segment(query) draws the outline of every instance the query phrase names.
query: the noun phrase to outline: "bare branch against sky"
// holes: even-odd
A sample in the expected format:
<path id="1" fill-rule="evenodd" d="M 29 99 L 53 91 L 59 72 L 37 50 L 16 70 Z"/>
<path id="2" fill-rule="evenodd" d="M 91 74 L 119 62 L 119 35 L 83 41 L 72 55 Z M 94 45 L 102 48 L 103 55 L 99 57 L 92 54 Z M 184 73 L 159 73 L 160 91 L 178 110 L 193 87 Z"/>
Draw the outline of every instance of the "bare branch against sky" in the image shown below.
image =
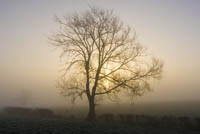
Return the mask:
<path id="1" fill-rule="evenodd" d="M 164 60 L 165 65 L 162 80 L 158 82 L 156 81 L 151 82 L 154 92 L 147 94 L 136 101 L 142 102 L 184 101 L 199 100 L 200 92 L 199 88 L 200 86 L 200 64 L 199 60 L 200 40 L 199 36 L 200 34 L 200 0 L 168 0 L 164 1 L 158 0 L 63 0 L 59 1 L 39 0 L 0 0 L 0 7 L 0 64 L 0 107 L 10 105 L 18 105 L 16 98 L 22 90 L 31 91 L 31 101 L 26 105 L 37 106 L 51 106 L 66 105 L 66 100 L 58 95 L 58 91 L 55 86 L 56 80 L 60 74 L 59 70 L 63 67 L 59 59 L 60 51 L 54 51 L 54 47 L 51 46 L 48 41 L 49 34 L 56 30 L 58 25 L 53 20 L 54 15 L 60 16 L 65 15 L 67 16 L 74 12 L 78 13 L 88 9 L 88 5 L 100 7 L 104 9 L 113 9 L 115 15 L 120 17 L 124 24 L 128 24 L 132 28 L 137 32 L 137 38 L 143 46 L 145 46 L 152 54 Z M 109 81 L 104 84 L 108 86 Z M 130 33 L 134 35 L 134 30 Z M 98 101 L 101 97 L 98 95 Z M 108 65 L 107 68 L 113 67 Z M 108 69 L 105 73 L 109 73 Z M 124 96 L 123 100 L 127 99 Z"/>
<path id="2" fill-rule="evenodd" d="M 64 57 L 67 66 L 64 75 L 58 85 L 62 90 L 63 95 L 72 97 L 73 102 L 77 97 L 81 97 L 85 94 L 87 97 L 89 104 L 88 120 L 95 120 L 95 114 L 96 96 L 106 96 L 111 100 L 119 95 L 123 92 L 127 92 L 130 96 L 141 96 L 146 92 L 150 90 L 150 85 L 149 80 L 154 79 L 159 79 L 161 75 L 163 64 L 158 59 L 149 57 L 143 48 L 137 40 L 135 31 L 132 31 L 131 27 L 123 25 L 122 21 L 114 14 L 112 10 L 106 10 L 93 7 L 84 12 L 74 14 L 70 16 L 65 16 L 61 18 L 56 17 L 56 20 L 60 26 L 60 30 L 50 38 L 53 44 L 57 47 L 62 48 L 61 58 Z M 73 78 L 70 77 L 69 71 L 74 69 L 71 74 Z"/>

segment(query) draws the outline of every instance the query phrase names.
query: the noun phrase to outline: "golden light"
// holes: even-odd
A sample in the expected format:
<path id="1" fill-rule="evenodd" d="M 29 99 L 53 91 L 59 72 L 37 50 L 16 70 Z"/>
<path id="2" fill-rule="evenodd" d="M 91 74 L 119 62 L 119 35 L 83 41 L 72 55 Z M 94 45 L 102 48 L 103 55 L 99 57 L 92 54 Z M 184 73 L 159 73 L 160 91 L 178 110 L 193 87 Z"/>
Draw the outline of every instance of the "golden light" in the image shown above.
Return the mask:
<path id="1" fill-rule="evenodd" d="M 111 72 L 110 65 L 111 64 L 106 64 L 105 73 L 105 75 L 109 74 Z M 105 87 L 105 88 L 109 88 L 110 84 L 110 81 L 109 80 L 105 80 L 104 79 L 103 84 Z"/>
<path id="2" fill-rule="evenodd" d="M 111 83 L 107 80 L 105 80 L 104 83 L 105 88 L 109 88 L 110 84 Z"/>

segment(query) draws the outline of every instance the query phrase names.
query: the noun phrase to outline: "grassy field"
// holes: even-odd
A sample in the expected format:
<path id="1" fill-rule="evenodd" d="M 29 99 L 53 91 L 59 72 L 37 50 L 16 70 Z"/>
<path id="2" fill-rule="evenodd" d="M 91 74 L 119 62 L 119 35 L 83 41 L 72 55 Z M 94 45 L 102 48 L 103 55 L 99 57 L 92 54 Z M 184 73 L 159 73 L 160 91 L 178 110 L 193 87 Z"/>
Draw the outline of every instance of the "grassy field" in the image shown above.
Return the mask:
<path id="1" fill-rule="evenodd" d="M 90 123 L 85 121 L 71 120 L 67 118 L 43 118 L 27 117 L 5 116 L 5 115 L 0 117 L 0 134 L 80 134 L 78 133 L 85 134 L 199 134 L 200 132 L 198 129 L 193 130 L 195 129 L 176 128 L 158 127 L 154 126 L 150 126 L 130 125 L 126 125 L 122 123 L 104 123 L 106 122 Z"/>
<path id="2" fill-rule="evenodd" d="M 71 110 L 67 110 L 63 107 L 57 108 L 52 108 L 51 110 L 45 109 L 15 108 L 8 109 L 0 114 L 0 134 L 80 134 L 78 133 L 85 134 L 200 134 L 200 111 L 198 102 L 184 103 L 167 103 L 145 104 L 141 105 L 137 104 L 133 106 L 129 105 L 119 105 L 113 106 L 109 105 L 101 106 L 97 108 L 98 116 L 97 122 L 93 123 L 83 121 L 87 113 L 87 108 L 83 107 L 75 108 Z"/>

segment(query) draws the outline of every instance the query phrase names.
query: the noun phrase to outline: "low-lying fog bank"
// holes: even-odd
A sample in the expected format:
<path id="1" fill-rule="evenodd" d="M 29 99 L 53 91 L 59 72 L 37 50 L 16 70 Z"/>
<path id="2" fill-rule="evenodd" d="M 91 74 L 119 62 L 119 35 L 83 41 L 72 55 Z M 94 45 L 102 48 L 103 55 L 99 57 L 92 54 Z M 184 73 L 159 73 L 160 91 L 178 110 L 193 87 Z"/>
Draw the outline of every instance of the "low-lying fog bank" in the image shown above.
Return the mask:
<path id="1" fill-rule="evenodd" d="M 123 113 L 124 114 L 137 114 L 154 115 L 159 116 L 168 115 L 181 116 L 200 117 L 200 102 L 198 101 L 189 101 L 185 102 L 181 101 L 183 102 L 154 102 L 144 103 L 124 104 L 101 104 L 96 107 L 96 111 L 97 115 L 100 115 L 106 113 L 119 114 Z M 62 114 L 62 115 L 69 114 L 77 116 L 86 116 L 88 111 L 88 107 L 85 105 L 73 105 L 75 106 L 62 107 L 64 106 L 57 107 L 53 107 L 51 108 L 55 113 Z"/>

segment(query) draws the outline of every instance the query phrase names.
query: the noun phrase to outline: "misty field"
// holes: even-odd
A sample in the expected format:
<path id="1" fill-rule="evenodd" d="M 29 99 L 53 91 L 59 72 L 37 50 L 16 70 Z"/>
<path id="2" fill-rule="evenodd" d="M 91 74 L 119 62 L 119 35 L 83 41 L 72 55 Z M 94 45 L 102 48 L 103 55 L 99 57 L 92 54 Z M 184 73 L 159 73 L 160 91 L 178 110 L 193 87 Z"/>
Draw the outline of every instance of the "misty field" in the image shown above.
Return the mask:
<path id="1" fill-rule="evenodd" d="M 199 102 L 184 103 L 176 102 L 172 103 L 151 104 L 135 105 L 131 108 L 130 105 L 104 106 L 100 106 L 98 109 L 98 117 L 96 123 L 93 123 L 84 121 L 87 113 L 87 109 L 79 107 L 73 110 L 68 109 L 67 112 L 65 107 L 61 108 L 53 108 L 49 109 L 43 108 L 34 108 L 12 107 L 7 107 L 1 110 L 0 117 L 0 134 L 66 134 L 76 134 L 80 133 L 85 134 L 93 134 L 91 133 L 100 134 L 158 134 L 200 134 L 200 115 Z"/>
<path id="2" fill-rule="evenodd" d="M 108 118 L 105 118 L 106 114 L 103 114 L 101 120 L 95 123 L 88 122 L 81 120 L 76 120 L 64 117 L 49 117 L 43 118 L 39 117 L 15 116 L 1 115 L 0 118 L 0 134 L 80 134 L 78 133 L 85 134 L 94 134 L 92 133 L 99 134 L 162 134 L 199 134 L 200 131 L 199 126 L 192 127 L 188 126 L 184 127 L 178 127 L 174 126 L 173 122 L 167 122 L 169 126 L 166 126 L 166 121 L 164 125 L 163 122 L 161 124 L 157 122 L 157 124 L 153 123 L 152 121 L 156 121 L 154 120 L 157 118 L 151 119 L 151 126 L 150 124 L 142 123 L 140 122 L 144 122 L 140 119 L 138 123 L 116 122 L 111 122 L 110 117 L 107 113 Z"/>

